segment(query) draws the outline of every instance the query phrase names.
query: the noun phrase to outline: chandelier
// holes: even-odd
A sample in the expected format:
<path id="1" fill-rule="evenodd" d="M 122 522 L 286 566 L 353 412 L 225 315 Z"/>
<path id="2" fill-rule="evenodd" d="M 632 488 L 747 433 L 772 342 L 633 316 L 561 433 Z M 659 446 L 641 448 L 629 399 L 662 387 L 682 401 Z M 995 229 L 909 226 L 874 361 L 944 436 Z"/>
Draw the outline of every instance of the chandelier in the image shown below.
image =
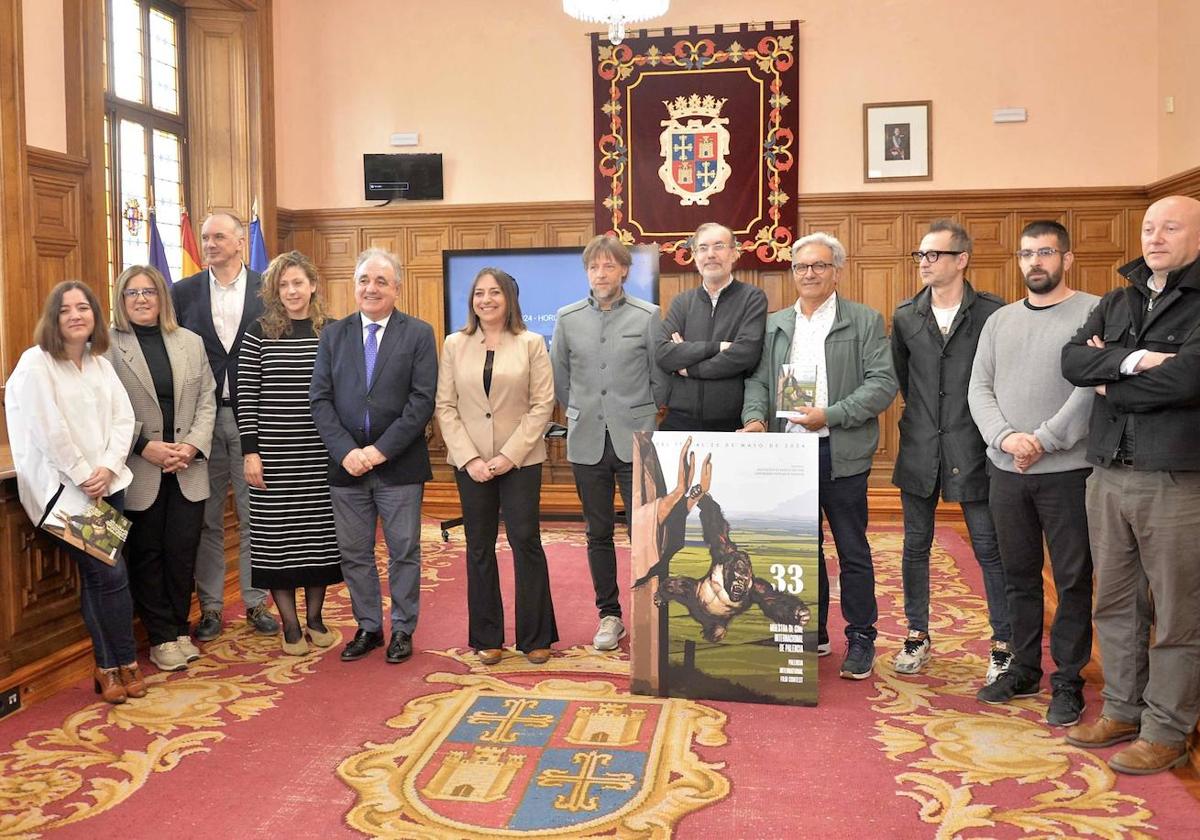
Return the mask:
<path id="1" fill-rule="evenodd" d="M 563 0 L 563 11 L 572 17 L 585 22 L 604 23 L 608 24 L 608 38 L 613 45 L 619 44 L 626 37 L 626 24 L 637 23 L 666 14 L 670 0 Z"/>

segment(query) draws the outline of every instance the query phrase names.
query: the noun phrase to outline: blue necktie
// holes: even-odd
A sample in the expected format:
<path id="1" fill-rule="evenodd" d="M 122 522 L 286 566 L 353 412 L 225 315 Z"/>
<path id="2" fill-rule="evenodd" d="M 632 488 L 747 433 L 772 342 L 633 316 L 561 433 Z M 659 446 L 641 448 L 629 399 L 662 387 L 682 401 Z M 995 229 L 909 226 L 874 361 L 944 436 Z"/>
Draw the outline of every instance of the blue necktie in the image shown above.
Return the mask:
<path id="1" fill-rule="evenodd" d="M 368 335 L 364 345 L 366 384 L 369 392 L 372 382 L 373 374 L 378 352 L 378 344 L 376 334 L 382 325 L 375 323 L 367 324 Z M 365 432 L 369 437 L 370 431 L 370 412 L 368 407 L 365 412 L 364 424 Z"/>

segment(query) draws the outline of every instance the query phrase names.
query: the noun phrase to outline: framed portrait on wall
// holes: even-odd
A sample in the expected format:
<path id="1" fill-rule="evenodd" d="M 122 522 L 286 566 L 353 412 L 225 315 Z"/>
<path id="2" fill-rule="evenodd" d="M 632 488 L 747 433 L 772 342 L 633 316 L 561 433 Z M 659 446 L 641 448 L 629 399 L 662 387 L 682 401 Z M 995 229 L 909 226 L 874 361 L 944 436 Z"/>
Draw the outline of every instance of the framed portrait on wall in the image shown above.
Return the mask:
<path id="1" fill-rule="evenodd" d="M 905 102 L 867 103 L 863 105 L 864 182 L 875 182 L 932 179 L 931 100 Z"/>

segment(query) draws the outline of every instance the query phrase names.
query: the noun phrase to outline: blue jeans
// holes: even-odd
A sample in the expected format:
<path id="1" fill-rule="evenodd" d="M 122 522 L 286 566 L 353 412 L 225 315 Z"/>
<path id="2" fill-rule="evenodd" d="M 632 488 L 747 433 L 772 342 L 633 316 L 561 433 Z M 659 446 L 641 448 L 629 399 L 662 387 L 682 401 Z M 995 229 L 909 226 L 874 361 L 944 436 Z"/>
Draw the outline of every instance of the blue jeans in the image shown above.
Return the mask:
<path id="1" fill-rule="evenodd" d="M 935 511 L 940 494 L 940 480 L 929 497 L 922 497 L 905 491 L 901 491 L 904 525 L 902 561 L 902 575 L 905 613 L 909 629 L 928 633 L 929 600 L 929 562 L 934 530 Z M 1006 579 L 1000 555 L 996 533 L 987 500 L 960 502 L 976 559 L 981 568 L 993 640 L 1009 642 L 1012 637 L 1006 595 Z"/>
<path id="2" fill-rule="evenodd" d="M 83 619 L 93 643 L 95 661 L 100 668 L 110 669 L 136 662 L 136 649 L 133 632 L 133 609 L 124 557 L 120 555 L 113 567 L 70 545 L 68 552 L 77 565 L 80 577 L 80 606 Z M 117 510 L 123 510 L 124 490 L 104 499 Z"/>

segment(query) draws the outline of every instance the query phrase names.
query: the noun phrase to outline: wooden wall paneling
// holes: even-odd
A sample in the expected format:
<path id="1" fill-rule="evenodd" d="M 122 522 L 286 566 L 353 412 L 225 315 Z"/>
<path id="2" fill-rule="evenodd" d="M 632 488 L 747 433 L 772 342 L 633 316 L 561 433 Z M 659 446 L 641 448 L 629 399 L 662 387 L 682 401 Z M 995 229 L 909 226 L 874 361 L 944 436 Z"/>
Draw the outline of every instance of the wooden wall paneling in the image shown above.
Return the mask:
<path id="1" fill-rule="evenodd" d="M 797 293 L 791 270 L 788 268 L 777 270 L 764 269 L 756 271 L 755 284 L 764 290 L 767 296 L 769 312 L 773 312 L 795 304 Z"/>
<path id="2" fill-rule="evenodd" d="M 1076 254 L 1095 253 L 1111 253 L 1124 254 L 1127 240 L 1127 216 L 1125 208 L 1101 208 L 1097 209 L 1080 209 L 1072 211 L 1071 216 L 1072 251 Z"/>
<path id="3" fill-rule="evenodd" d="M 492 249 L 498 247 L 499 235 L 498 225 L 491 223 L 465 224 L 453 226 L 450 232 L 452 250 L 477 250 Z"/>
<path id="4" fill-rule="evenodd" d="M 251 136 L 251 116 L 249 112 L 249 76 L 248 46 L 253 39 L 247 32 L 246 14 L 240 12 L 189 8 L 186 13 L 186 31 L 188 74 L 187 91 L 189 115 L 189 165 L 191 193 L 189 204 L 198 218 L 214 210 L 229 211 L 244 219 L 248 218 L 257 177 L 252 182 Z"/>
<path id="5" fill-rule="evenodd" d="M 403 265 L 407 260 L 407 251 L 403 244 L 402 232 L 394 228 L 363 228 L 360 233 L 360 239 L 362 250 L 373 248 L 381 248 L 400 257 Z M 351 263 L 357 263 L 358 252 L 352 256 Z"/>
<path id="6" fill-rule="evenodd" d="M 30 172 L 30 196 L 32 207 L 31 219 L 33 223 L 33 239 L 58 239 L 78 243 L 80 234 L 80 178 L 73 174 L 65 174 L 34 167 Z"/>
<path id="7" fill-rule="evenodd" d="M 247 11 L 243 16 L 246 28 L 247 96 L 251 201 L 256 201 L 265 236 L 274 235 L 278 228 L 275 146 L 273 70 L 273 5 L 271 0 L 258 0 L 245 7 Z"/>
<path id="8" fill-rule="evenodd" d="M 445 332 L 443 328 L 445 316 L 443 308 L 443 280 L 442 267 L 440 261 L 435 265 L 429 262 L 407 265 L 405 271 L 405 279 L 402 284 L 400 306 L 403 311 L 412 313 L 431 324 L 438 342 L 439 353 Z M 452 329 L 457 329 L 463 325 L 452 325 Z"/>
<path id="9" fill-rule="evenodd" d="M 699 285 L 699 275 L 693 272 L 681 273 L 661 274 L 659 278 L 659 304 L 664 316 L 669 308 L 672 300 L 679 294 L 694 288 Z M 735 275 L 739 280 L 748 281 L 751 272 L 736 270 Z"/>
<path id="10" fill-rule="evenodd" d="M 442 252 L 449 247 L 450 235 L 449 230 L 443 225 L 417 227 L 409 227 L 405 229 L 405 263 L 410 265 L 419 263 L 436 264 L 440 269 L 442 262 Z"/>
<path id="11" fill-rule="evenodd" d="M 904 212 L 904 222 L 905 238 L 901 244 L 901 249 L 904 253 L 908 254 L 919 249 L 921 241 L 934 221 L 947 218 L 961 222 L 956 212 L 948 209 L 941 209 L 927 210 L 923 210 Z M 913 278 L 918 277 L 915 264 L 912 273 Z"/>
<path id="12" fill-rule="evenodd" d="M 881 213 L 854 213 L 851 219 L 851 235 L 850 242 L 843 241 L 851 257 L 893 256 L 903 249 L 900 213 L 889 211 Z"/>
<path id="13" fill-rule="evenodd" d="M 960 222 L 967 230 L 972 239 L 974 256 L 992 255 L 1009 256 L 1016 250 L 1012 214 L 1010 210 L 998 211 L 966 211 L 961 214 Z"/>
<path id="14" fill-rule="evenodd" d="M 1167 196 L 1176 194 L 1189 195 L 1200 200 L 1200 166 L 1158 181 L 1147 186 L 1145 191 L 1147 203 L 1152 202 Z"/>
<path id="15" fill-rule="evenodd" d="M 889 325 L 892 314 L 899 303 L 911 296 L 904 281 L 906 269 L 905 258 L 892 256 L 877 258 L 856 258 L 851 263 L 850 277 L 843 279 L 844 289 L 839 289 L 839 294 L 844 294 L 847 298 L 867 305 L 881 313 Z"/>
<path id="16" fill-rule="evenodd" d="M 0 622 L 0 649 L 6 649 L 7 668 L 11 671 L 86 636 L 78 611 L 78 574 L 74 562 L 50 537 L 34 528 L 19 503 L 14 482 L 5 482 L 3 493 L 3 541 L 0 545 L 5 560 L 0 565 L 0 598 L 3 604 L 3 618 Z M 0 670 L 0 678 L 7 673 Z"/>
<path id="17" fill-rule="evenodd" d="M 1149 206 L 1149 202 L 1143 202 L 1138 205 L 1126 209 L 1126 217 L 1125 221 L 1127 234 L 1127 241 L 1125 257 L 1127 262 L 1142 256 L 1141 247 L 1141 228 L 1145 213 Z"/>
<path id="18" fill-rule="evenodd" d="M 361 252 L 358 228 L 338 228 L 314 231 L 313 259 L 319 266 L 334 268 L 349 268 L 352 274 L 357 255 Z"/>
<path id="19" fill-rule="evenodd" d="M 822 232 L 833 236 L 848 247 L 851 239 L 850 219 L 848 213 L 835 211 L 819 212 L 810 213 L 806 211 L 805 204 L 801 202 L 799 211 L 800 215 L 797 229 L 798 233 L 797 239 L 815 232 Z"/>
<path id="20" fill-rule="evenodd" d="M 311 258 L 315 253 L 315 232 L 312 228 L 284 229 L 280 235 L 286 239 L 286 246 L 283 246 L 281 240 L 281 247 L 297 250 Z"/>
<path id="21" fill-rule="evenodd" d="M 1073 288 L 1101 296 L 1123 282 L 1116 270 L 1127 262 L 1124 255 L 1105 255 L 1077 254 L 1070 276 L 1070 281 Z"/>
<path id="22" fill-rule="evenodd" d="M 546 226 L 545 222 L 529 221 L 505 221 L 500 224 L 500 247 L 507 248 L 519 248 L 542 247 L 546 242 Z"/>
<path id="23" fill-rule="evenodd" d="M 1024 296 L 1025 290 L 1019 271 L 1016 266 L 1016 259 L 1013 255 L 987 254 L 976 254 L 972 256 L 967 273 L 971 282 L 978 290 L 991 292 L 1001 297 L 1008 303 Z"/>
<path id="24" fill-rule="evenodd" d="M 324 285 L 323 295 L 330 315 L 336 318 L 344 317 L 355 310 L 354 291 L 353 266 L 344 265 L 331 268 L 325 268 L 318 263 L 321 278 Z"/>
<path id="25" fill-rule="evenodd" d="M 592 219 L 585 220 L 555 220 L 547 223 L 547 245 L 554 247 L 567 247 L 584 246 L 594 235 L 594 223 Z"/>
<path id="26" fill-rule="evenodd" d="M 3 316 L 0 321 L 0 374 L 6 379 L 23 350 L 28 346 L 37 312 L 36 295 L 25 281 L 30 256 L 29 215 L 26 195 L 28 188 L 28 166 L 26 156 L 23 73 L 22 68 L 23 29 L 20 3 L 0 3 L 0 287 Z M 0 423 L 0 439 L 7 441 L 7 428 Z"/>

